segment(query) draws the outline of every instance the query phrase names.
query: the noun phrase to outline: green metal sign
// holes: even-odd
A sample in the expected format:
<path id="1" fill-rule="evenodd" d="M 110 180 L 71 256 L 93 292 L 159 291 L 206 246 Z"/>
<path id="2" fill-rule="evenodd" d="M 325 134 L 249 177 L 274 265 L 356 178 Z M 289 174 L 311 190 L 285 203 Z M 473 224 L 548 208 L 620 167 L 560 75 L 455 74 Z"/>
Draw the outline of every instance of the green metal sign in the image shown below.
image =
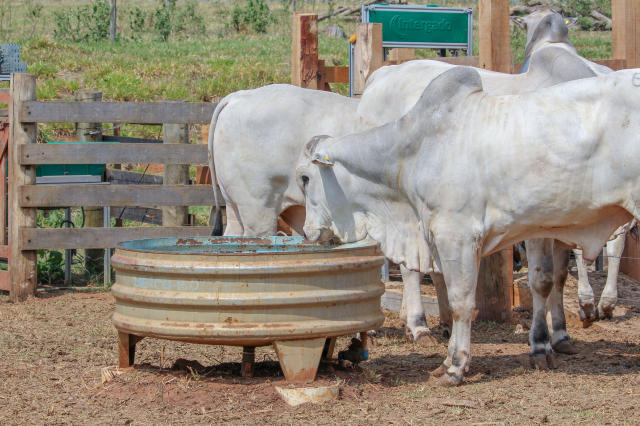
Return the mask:
<path id="1" fill-rule="evenodd" d="M 472 48 L 473 11 L 469 8 L 452 8 L 409 5 L 405 6 L 378 4 L 363 6 L 363 22 L 378 23 L 383 24 L 383 47 L 447 48 L 454 49 L 464 49 L 470 52 Z"/>

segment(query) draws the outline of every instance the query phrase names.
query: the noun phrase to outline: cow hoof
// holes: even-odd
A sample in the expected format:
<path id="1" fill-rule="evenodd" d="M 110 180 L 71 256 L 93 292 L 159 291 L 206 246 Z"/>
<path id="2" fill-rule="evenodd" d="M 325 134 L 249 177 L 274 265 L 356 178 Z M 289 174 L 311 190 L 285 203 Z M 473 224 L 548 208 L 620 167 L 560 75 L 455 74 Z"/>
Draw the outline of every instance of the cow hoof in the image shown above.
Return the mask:
<path id="1" fill-rule="evenodd" d="M 614 310 L 617 300 L 609 301 L 610 300 L 604 301 L 604 298 L 602 298 L 598 306 L 598 310 L 600 319 L 608 319 L 608 320 L 612 319 Z"/>
<path id="2" fill-rule="evenodd" d="M 588 303 L 580 304 L 578 312 L 584 328 L 589 327 L 593 322 L 597 320 L 598 314 L 597 310 L 593 302 Z"/>
<path id="3" fill-rule="evenodd" d="M 438 345 L 438 340 L 432 335 L 431 331 L 427 328 L 422 328 L 417 330 L 414 336 L 414 341 L 421 346 L 426 347 L 432 347 Z"/>
<path id="4" fill-rule="evenodd" d="M 441 365 L 430 373 L 431 376 L 434 377 L 438 378 L 443 376 L 444 375 L 445 375 L 447 368 L 444 364 L 441 364 Z"/>
<path id="5" fill-rule="evenodd" d="M 572 355 L 576 354 L 580 352 L 575 346 L 575 345 L 570 342 L 566 340 L 561 341 L 557 343 L 558 344 L 553 345 L 553 350 L 556 352 L 564 354 Z"/>
<path id="6" fill-rule="evenodd" d="M 447 373 L 438 378 L 438 382 L 437 382 L 439 386 L 447 387 L 451 387 L 458 386 L 462 384 L 462 377 L 460 376 L 454 375 Z"/>
<path id="7" fill-rule="evenodd" d="M 440 325 L 442 328 L 442 334 L 443 338 L 448 339 L 450 338 L 451 334 L 451 328 L 450 324 L 444 323 L 440 323 Z"/>
<path id="8" fill-rule="evenodd" d="M 558 368 L 557 367 L 553 354 L 535 354 L 530 356 L 531 368 L 539 370 L 546 370 Z"/>

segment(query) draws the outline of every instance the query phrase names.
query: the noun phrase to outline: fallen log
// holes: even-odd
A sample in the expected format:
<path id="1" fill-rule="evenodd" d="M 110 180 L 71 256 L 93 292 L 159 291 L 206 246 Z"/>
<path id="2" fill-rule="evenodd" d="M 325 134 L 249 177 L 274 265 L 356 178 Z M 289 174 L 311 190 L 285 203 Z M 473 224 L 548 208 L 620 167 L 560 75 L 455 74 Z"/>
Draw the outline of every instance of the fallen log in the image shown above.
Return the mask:
<path id="1" fill-rule="evenodd" d="M 590 14 L 591 17 L 595 19 L 598 22 L 600 29 L 612 30 L 612 19 L 603 14 L 596 10 L 592 10 Z"/>

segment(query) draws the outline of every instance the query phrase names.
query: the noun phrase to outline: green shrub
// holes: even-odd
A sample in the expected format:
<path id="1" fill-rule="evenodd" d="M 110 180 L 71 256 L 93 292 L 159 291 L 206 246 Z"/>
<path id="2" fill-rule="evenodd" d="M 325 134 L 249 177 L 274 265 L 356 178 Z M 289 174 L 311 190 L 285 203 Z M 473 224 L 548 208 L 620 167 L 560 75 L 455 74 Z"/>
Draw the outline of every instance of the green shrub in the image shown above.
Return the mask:
<path id="1" fill-rule="evenodd" d="M 203 35 L 206 31 L 206 27 L 202 15 L 198 11 L 198 2 L 195 0 L 187 0 L 182 8 L 179 9 L 175 20 L 174 31 L 186 34 Z"/>
<path id="2" fill-rule="evenodd" d="M 173 29 L 173 24 L 176 0 L 159 0 L 161 3 L 154 15 L 154 28 L 162 41 L 168 41 Z"/>
<path id="3" fill-rule="evenodd" d="M 138 39 L 145 30 L 147 23 L 147 14 L 140 7 L 136 6 L 135 8 L 129 11 L 129 21 L 128 26 L 131 33 L 130 37 L 134 39 Z"/>
<path id="4" fill-rule="evenodd" d="M 41 18 L 41 13 L 44 6 L 40 3 L 36 3 L 32 0 L 27 1 L 27 11 L 26 18 L 30 25 L 30 29 L 29 38 L 33 38 L 35 31 L 37 25 Z"/>
<path id="5" fill-rule="evenodd" d="M 76 42 L 81 41 L 95 41 L 105 39 L 109 37 L 110 16 L 110 7 L 106 0 L 93 0 L 90 4 L 80 6 L 74 9 L 67 9 L 59 11 L 54 11 L 54 20 L 55 26 L 54 33 L 54 37 L 58 39 L 67 40 Z"/>
<path id="6" fill-rule="evenodd" d="M 268 24 L 273 21 L 273 17 L 265 0 L 247 0 L 244 8 L 240 4 L 236 3 L 232 12 L 231 19 L 231 26 L 238 32 L 250 27 L 257 33 L 266 33 Z"/>
<path id="7" fill-rule="evenodd" d="M 588 31 L 590 31 L 594 29 L 594 20 L 591 18 L 581 16 L 577 18 L 577 22 L 581 29 Z"/>

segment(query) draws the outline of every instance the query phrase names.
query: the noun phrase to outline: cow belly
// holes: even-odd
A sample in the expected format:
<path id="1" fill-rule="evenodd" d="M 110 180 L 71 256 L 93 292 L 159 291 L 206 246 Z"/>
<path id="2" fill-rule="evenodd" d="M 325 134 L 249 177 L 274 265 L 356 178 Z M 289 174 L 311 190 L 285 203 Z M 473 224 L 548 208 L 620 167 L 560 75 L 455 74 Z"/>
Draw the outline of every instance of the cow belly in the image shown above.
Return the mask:
<path id="1" fill-rule="evenodd" d="M 483 245 L 482 256 L 486 256 L 508 247 L 517 242 L 525 239 L 550 238 L 558 240 L 571 246 L 580 246 L 583 250 L 583 255 L 586 260 L 594 260 L 615 230 L 631 220 L 633 216 L 623 209 L 619 207 L 612 206 L 595 211 L 580 225 L 573 225 L 569 223 L 541 227 L 534 224 L 526 226 L 508 227 L 509 231 L 505 233 L 498 230 L 490 231 L 487 235 Z"/>

